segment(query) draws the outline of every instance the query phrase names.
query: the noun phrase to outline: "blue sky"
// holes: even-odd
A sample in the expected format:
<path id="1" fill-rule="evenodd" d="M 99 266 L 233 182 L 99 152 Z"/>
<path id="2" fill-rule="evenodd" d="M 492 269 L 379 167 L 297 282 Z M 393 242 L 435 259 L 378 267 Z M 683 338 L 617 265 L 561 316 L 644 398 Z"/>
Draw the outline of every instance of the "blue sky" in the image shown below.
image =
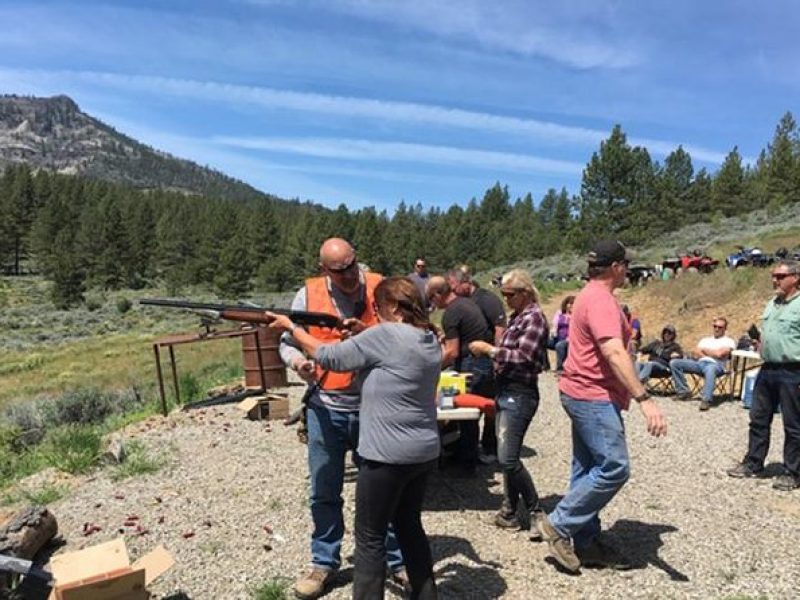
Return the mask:
<path id="1" fill-rule="evenodd" d="M 2 0 L 0 8 L 0 93 L 71 96 L 85 111 L 151 146 L 213 167 L 276 195 L 356 208 L 371 205 L 391 210 L 401 201 L 446 207 L 479 196 L 496 181 L 508 185 L 513 198 L 531 192 L 537 201 L 550 187 L 579 191 L 582 168 L 616 122 L 621 124 L 631 143 L 645 145 L 659 162 L 680 143 L 692 155 L 695 166 L 715 170 L 735 144 L 749 160 L 765 147 L 785 110 L 798 114 L 800 95 L 800 2 L 689 1 L 385 0 L 260 0 L 90 1 L 49 2 Z"/>

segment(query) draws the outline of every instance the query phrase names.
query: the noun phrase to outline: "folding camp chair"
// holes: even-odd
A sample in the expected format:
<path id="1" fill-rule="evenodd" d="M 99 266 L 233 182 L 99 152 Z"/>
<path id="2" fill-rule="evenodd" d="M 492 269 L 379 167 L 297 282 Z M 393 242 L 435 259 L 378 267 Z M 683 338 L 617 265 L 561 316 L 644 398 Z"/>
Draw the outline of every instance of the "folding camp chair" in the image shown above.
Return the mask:
<path id="1" fill-rule="evenodd" d="M 666 374 L 664 375 L 651 375 L 647 382 L 647 390 L 654 395 L 665 396 L 670 396 L 675 394 L 674 386 L 672 380 L 671 374 Z"/>

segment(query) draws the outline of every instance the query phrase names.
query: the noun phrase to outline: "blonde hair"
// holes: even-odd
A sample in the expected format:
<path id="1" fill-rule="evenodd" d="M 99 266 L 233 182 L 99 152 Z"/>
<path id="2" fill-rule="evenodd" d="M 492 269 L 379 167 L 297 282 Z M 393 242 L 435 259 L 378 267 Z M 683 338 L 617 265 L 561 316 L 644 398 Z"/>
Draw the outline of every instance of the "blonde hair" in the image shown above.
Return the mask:
<path id="1" fill-rule="evenodd" d="M 502 276 L 501 284 L 511 287 L 511 288 L 529 293 L 532 297 L 534 302 L 538 303 L 540 298 L 539 292 L 535 285 L 531 276 L 527 271 L 520 269 L 513 269 Z"/>

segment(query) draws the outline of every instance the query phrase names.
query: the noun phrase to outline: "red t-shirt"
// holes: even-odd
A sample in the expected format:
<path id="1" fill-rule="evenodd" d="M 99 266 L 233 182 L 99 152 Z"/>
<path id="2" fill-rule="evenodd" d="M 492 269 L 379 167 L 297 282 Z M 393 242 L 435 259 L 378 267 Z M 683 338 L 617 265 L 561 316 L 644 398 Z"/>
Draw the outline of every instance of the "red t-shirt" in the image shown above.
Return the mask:
<path id="1" fill-rule="evenodd" d="M 590 281 L 575 299 L 570 325 L 568 357 L 564 365 L 564 370 L 559 382 L 559 390 L 577 400 L 592 401 L 611 401 L 624 410 L 628 408 L 630 400 L 629 394 L 623 383 L 616 378 L 609 364 L 603 356 L 600 349 L 600 342 L 609 338 L 619 338 L 627 348 L 630 338 L 630 331 L 620 304 L 610 291 L 600 282 Z"/>

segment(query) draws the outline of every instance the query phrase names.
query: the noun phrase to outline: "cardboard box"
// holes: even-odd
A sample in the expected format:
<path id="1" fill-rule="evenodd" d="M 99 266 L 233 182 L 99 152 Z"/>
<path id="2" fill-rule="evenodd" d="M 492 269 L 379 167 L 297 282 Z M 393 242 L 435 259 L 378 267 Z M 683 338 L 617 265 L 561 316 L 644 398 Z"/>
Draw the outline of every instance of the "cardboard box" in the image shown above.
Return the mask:
<path id="1" fill-rule="evenodd" d="M 267 394 L 269 395 L 253 396 L 249 397 L 238 404 L 238 408 L 247 413 L 247 417 L 252 420 L 271 420 L 284 419 L 289 416 L 289 400 L 286 395 L 278 394 Z"/>
<path id="2" fill-rule="evenodd" d="M 151 595 L 145 588 L 152 582 L 174 565 L 174 560 L 163 546 L 159 546 L 131 565 L 124 540 L 120 537 L 112 541 L 96 545 L 85 549 L 56 556 L 50 562 L 50 568 L 55 580 L 55 585 L 47 600 L 147 600 Z"/>

